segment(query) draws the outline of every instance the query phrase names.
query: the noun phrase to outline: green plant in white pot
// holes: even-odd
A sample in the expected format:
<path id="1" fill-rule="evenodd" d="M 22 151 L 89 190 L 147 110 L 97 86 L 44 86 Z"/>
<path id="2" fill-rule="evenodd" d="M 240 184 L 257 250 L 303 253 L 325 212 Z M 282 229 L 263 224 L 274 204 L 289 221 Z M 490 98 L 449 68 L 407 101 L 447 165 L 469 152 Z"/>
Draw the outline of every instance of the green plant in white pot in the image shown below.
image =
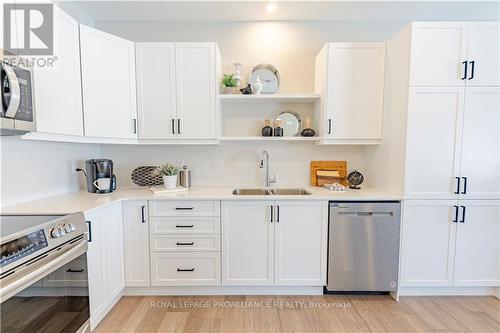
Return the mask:
<path id="1" fill-rule="evenodd" d="M 160 166 L 155 169 L 155 174 L 158 175 L 162 176 L 165 188 L 170 189 L 175 189 L 177 186 L 178 175 L 180 170 L 177 166 L 173 164 L 168 163 Z"/>

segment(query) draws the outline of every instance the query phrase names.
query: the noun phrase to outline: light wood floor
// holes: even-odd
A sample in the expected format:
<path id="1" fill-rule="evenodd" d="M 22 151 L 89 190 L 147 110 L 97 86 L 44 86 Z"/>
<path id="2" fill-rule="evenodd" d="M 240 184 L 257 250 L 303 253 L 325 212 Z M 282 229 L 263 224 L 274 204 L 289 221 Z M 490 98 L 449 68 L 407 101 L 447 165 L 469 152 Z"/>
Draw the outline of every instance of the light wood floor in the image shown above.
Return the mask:
<path id="1" fill-rule="evenodd" d="M 399 303 L 388 296 L 332 296 L 206 296 L 190 297 L 186 296 L 123 297 L 101 323 L 95 331 L 99 333 L 124 332 L 148 333 L 153 332 L 226 332 L 232 333 L 247 332 L 398 332 L 431 332 L 435 333 L 476 332 L 500 332 L 500 300 L 493 297 L 402 297 Z M 323 308 L 310 308 L 310 302 Z"/>

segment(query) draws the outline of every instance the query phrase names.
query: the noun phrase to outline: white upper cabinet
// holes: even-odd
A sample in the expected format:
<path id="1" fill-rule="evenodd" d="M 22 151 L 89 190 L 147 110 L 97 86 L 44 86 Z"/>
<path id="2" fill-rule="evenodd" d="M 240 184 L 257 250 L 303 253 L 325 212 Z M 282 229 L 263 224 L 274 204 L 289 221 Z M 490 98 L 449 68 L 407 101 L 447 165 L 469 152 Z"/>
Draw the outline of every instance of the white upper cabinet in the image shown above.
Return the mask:
<path id="1" fill-rule="evenodd" d="M 216 139 L 217 134 L 216 129 L 217 116 L 216 111 L 217 82 L 216 73 L 216 43 L 136 43 L 138 88 L 139 139 Z"/>
<path id="2" fill-rule="evenodd" d="M 498 60 L 500 56 L 500 26 L 498 22 L 420 22 L 412 24 L 411 49 L 410 86 L 461 86 L 465 85 L 476 86 L 498 86 L 500 82 L 500 65 Z"/>
<path id="3" fill-rule="evenodd" d="M 410 75 L 410 86 L 463 86 L 466 81 L 461 79 L 466 76 L 465 65 L 461 63 L 467 60 L 467 24 L 462 22 L 422 22 L 412 24 L 412 45 Z"/>
<path id="4" fill-rule="evenodd" d="M 177 43 L 176 46 L 177 114 L 178 122 L 177 133 L 181 135 L 183 139 L 216 139 L 216 88 L 217 84 L 216 71 L 216 47 L 215 43 Z"/>
<path id="5" fill-rule="evenodd" d="M 118 37 L 80 24 L 80 37 L 84 116 L 85 124 L 85 136 L 115 138 L 137 138 L 137 133 L 135 66 L 134 43 Z"/>
<path id="6" fill-rule="evenodd" d="M 320 201 L 299 202 L 295 201 L 276 201 L 275 246 L 275 285 L 293 285 L 322 286 L 326 284 L 327 250 L 328 224 L 328 203 Z"/>
<path id="7" fill-rule="evenodd" d="M 175 43 L 155 43 L 136 43 L 137 81 L 138 117 L 138 135 L 139 139 L 168 139 L 176 137 L 177 118 L 176 113 L 176 95 L 175 64 Z"/>
<path id="8" fill-rule="evenodd" d="M 321 95 L 320 135 L 326 140 L 343 142 L 362 143 L 382 139 L 385 51 L 385 43 L 328 43 L 316 57 L 315 92 Z"/>
<path id="9" fill-rule="evenodd" d="M 54 55 L 57 59 L 53 68 L 46 68 L 36 69 L 34 75 L 36 122 L 37 132 L 83 136 L 83 120 L 80 67 L 79 30 L 78 23 L 56 6 L 53 6 L 54 12 Z"/>
<path id="10" fill-rule="evenodd" d="M 469 24 L 468 39 L 468 52 L 467 56 L 469 63 L 469 73 L 467 83 L 468 86 L 500 86 L 500 22 L 478 22 Z"/>
<path id="11" fill-rule="evenodd" d="M 460 146 L 456 144 L 460 139 L 461 134 L 464 98 L 464 87 L 435 88 L 431 87 L 413 87 L 409 92 L 407 134 L 405 186 L 405 197 L 411 199 L 448 199 L 457 198 L 458 190 L 458 179 L 460 168 Z"/>
<path id="12" fill-rule="evenodd" d="M 462 140 L 461 162 L 460 167 L 461 184 L 460 199 L 500 199 L 500 87 L 468 87 L 466 90 Z"/>
<path id="13" fill-rule="evenodd" d="M 500 202 L 492 200 L 465 200 L 460 202 L 461 208 L 459 215 L 459 223 L 457 224 L 456 247 L 454 275 L 455 286 L 500 286 Z"/>

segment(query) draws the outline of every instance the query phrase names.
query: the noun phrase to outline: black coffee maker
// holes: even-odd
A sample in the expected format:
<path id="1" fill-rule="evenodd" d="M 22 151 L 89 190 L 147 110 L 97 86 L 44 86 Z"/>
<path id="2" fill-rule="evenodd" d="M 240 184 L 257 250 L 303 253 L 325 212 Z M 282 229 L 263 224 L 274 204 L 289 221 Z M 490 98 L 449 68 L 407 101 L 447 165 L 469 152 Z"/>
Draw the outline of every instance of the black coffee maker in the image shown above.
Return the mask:
<path id="1" fill-rule="evenodd" d="M 86 170 L 78 169 L 76 170 L 84 172 L 87 180 L 87 188 L 88 192 L 93 193 L 110 193 L 116 189 L 116 178 L 113 172 L 113 164 L 112 160 L 108 159 L 91 159 L 85 161 Z"/>

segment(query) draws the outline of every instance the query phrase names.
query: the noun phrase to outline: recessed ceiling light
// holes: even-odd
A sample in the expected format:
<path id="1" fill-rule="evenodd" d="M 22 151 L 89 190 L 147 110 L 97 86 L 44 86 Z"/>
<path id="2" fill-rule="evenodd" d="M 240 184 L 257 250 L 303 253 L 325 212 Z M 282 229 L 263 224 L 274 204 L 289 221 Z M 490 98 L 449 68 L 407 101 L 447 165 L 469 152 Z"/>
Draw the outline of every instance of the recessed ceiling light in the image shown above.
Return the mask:
<path id="1" fill-rule="evenodd" d="M 269 3 L 266 7 L 267 12 L 271 12 L 275 11 L 277 7 L 276 6 L 275 4 L 271 3 Z"/>

